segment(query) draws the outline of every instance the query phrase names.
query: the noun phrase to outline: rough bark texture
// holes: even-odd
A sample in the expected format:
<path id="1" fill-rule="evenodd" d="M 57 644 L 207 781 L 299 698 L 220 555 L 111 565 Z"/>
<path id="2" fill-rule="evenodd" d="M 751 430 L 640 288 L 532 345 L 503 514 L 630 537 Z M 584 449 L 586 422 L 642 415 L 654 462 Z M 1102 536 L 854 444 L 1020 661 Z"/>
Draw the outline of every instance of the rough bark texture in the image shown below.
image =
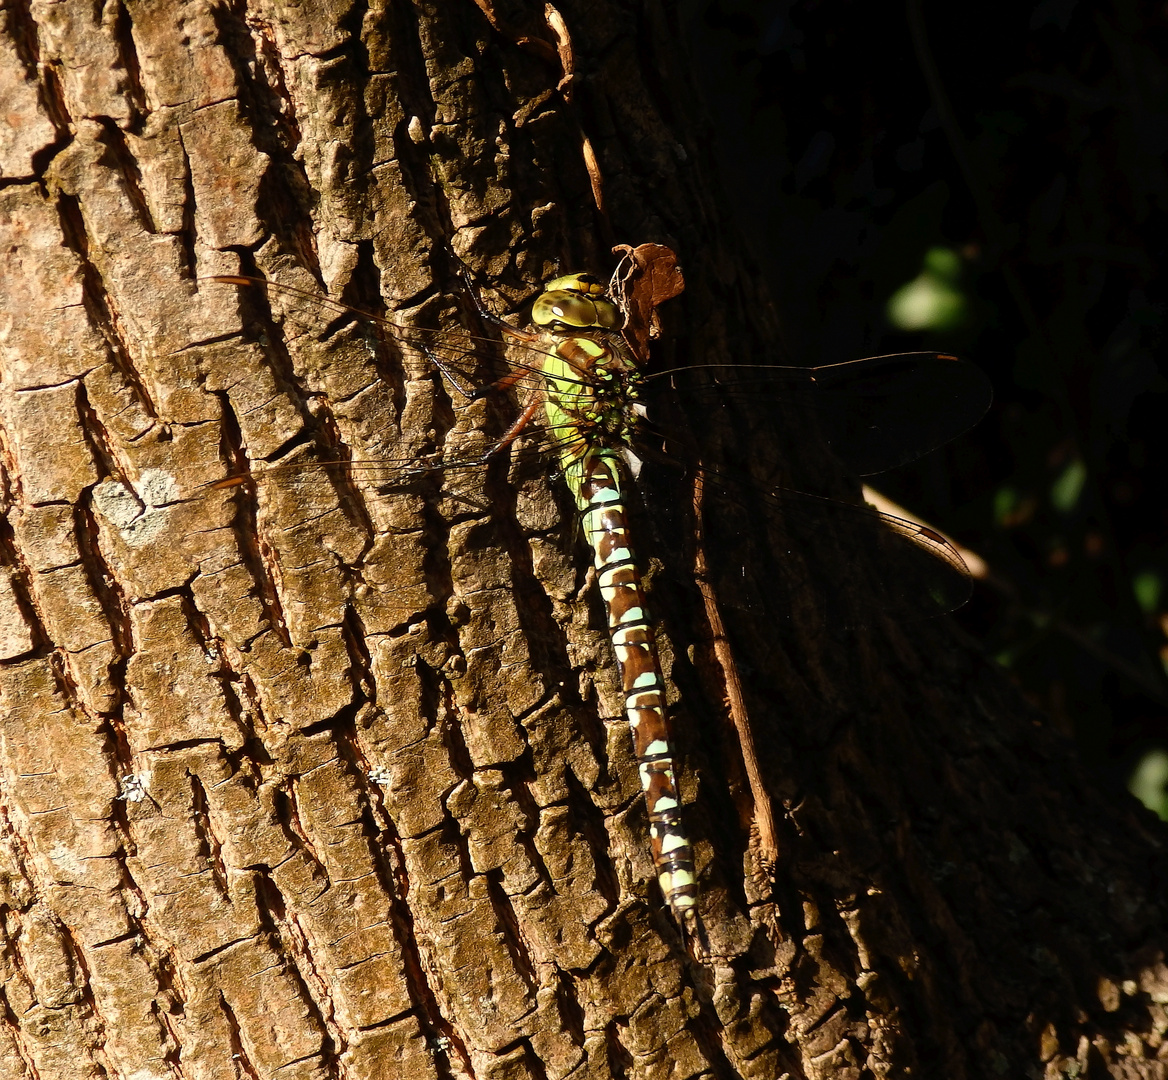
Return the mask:
<path id="1" fill-rule="evenodd" d="M 693 603 L 658 572 L 687 811 L 698 853 L 708 957 L 688 958 L 654 888 L 636 772 L 624 729 L 608 645 L 566 499 L 541 479 L 511 483 L 500 465 L 459 476 L 444 493 L 392 493 L 316 471 L 274 473 L 252 488 L 191 495 L 246 461 L 297 461 L 308 448 L 365 459 L 485 447 L 504 420 L 495 404 L 449 402 L 424 354 L 371 350 L 361 337 L 244 333 L 234 290 L 197 279 L 242 270 L 388 311 L 397 321 L 432 327 L 465 311 L 447 244 L 518 302 L 554 268 L 606 270 L 609 241 L 665 241 L 681 253 L 690 289 L 672 317 L 674 337 L 708 359 L 757 304 L 709 193 L 700 137 L 687 126 L 686 77 L 669 19 L 651 3 L 527 4 L 47 4 L 6 7 L 0 51 L 3 342 L 0 411 L 6 506 L 0 598 L 4 1017 L 0 1077 L 808 1077 L 1165 1076 L 1168 970 L 1163 960 L 1163 830 L 1133 806 L 1118 811 L 1091 790 L 1062 743 L 1025 712 L 993 667 L 947 626 L 839 635 L 799 608 L 777 633 L 762 622 L 737 640 L 776 807 L 786 809 L 773 885 L 752 866 L 749 805 Z M 862 566 L 836 566 L 843 588 L 863 588 Z M 775 453 L 813 456 L 786 432 Z M 797 572 L 763 560 L 758 578 Z"/>

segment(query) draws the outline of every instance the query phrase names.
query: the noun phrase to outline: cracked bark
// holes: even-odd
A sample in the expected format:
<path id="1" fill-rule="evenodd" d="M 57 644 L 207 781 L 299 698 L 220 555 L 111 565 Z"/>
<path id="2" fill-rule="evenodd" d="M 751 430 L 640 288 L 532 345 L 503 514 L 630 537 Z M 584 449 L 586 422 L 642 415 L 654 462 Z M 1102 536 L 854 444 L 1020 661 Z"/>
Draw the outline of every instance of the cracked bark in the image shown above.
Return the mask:
<path id="1" fill-rule="evenodd" d="M 499 403 L 447 401 L 424 354 L 376 351 L 357 333 L 258 335 L 233 290 L 197 279 L 250 271 L 432 327 L 467 314 L 448 247 L 490 278 L 498 303 L 516 308 L 555 269 L 609 269 L 611 241 L 666 241 L 683 256 L 689 292 L 666 317 L 681 351 L 716 357 L 732 326 L 772 333 L 711 193 L 672 26 L 654 5 L 492 5 L 79 5 L 31 3 L 6 9 L 0 75 L 8 104 L 0 158 L 5 335 L 0 384 L 6 508 L 0 600 L 5 1020 L 0 1065 L 3 1076 L 560 1077 L 1161 1076 L 1168 972 L 1163 963 L 1162 829 L 1136 808 L 1113 808 L 969 644 L 945 626 L 832 636 L 807 607 L 791 616 L 797 634 L 740 634 L 754 716 L 782 825 L 774 885 L 751 870 L 748 803 L 691 598 L 671 586 L 669 550 L 657 576 L 689 827 L 697 848 L 711 961 L 687 961 L 655 891 L 636 774 L 624 731 L 603 623 L 586 582 L 568 501 L 542 478 L 508 477 L 501 464 L 452 480 L 446 495 L 389 493 L 318 470 L 277 472 L 255 486 L 189 497 L 241 465 L 348 453 L 363 460 L 486 445 L 505 420 Z M 776 453 L 815 456 L 788 436 Z"/>

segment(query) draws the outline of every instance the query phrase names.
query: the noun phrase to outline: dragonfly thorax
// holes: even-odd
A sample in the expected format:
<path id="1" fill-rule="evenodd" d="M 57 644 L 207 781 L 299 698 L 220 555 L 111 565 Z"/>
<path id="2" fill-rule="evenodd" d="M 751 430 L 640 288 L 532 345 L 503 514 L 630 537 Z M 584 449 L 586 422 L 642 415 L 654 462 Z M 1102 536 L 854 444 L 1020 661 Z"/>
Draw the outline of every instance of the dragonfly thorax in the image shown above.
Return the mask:
<path id="1" fill-rule="evenodd" d="M 604 283 L 589 274 L 572 274 L 549 281 L 532 307 L 532 321 L 542 330 L 544 393 L 549 429 L 563 457 L 578 457 L 586 447 L 611 449 L 628 446 L 637 417 L 632 411 L 641 378 L 640 370 L 620 330 L 624 321 L 620 309 L 607 295 Z"/>
<path id="2" fill-rule="evenodd" d="M 634 407 L 637 401 L 641 374 L 620 335 L 612 331 L 588 330 L 571 334 L 548 331 L 544 336 L 546 352 L 541 366 L 545 383 L 544 398 L 549 431 L 563 453 L 577 454 L 586 446 L 611 448 L 627 446 L 638 420 Z"/>

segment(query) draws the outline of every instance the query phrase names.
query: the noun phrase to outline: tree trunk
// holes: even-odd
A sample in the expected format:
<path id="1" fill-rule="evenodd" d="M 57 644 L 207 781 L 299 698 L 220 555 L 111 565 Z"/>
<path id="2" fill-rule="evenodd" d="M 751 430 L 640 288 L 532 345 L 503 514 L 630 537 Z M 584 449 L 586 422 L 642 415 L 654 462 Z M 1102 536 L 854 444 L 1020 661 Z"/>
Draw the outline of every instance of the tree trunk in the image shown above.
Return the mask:
<path id="1" fill-rule="evenodd" d="M 9 8 L 4 32 L 2 453 L 6 474 L 1 603 L 6 1004 L 0 1075 L 51 1077 L 921 1077 L 1164 1076 L 1163 830 L 1135 804 L 1116 811 L 973 646 L 946 624 L 836 632 L 807 604 L 775 618 L 729 616 L 778 828 L 778 862 L 760 859 L 756 817 L 701 611 L 684 580 L 688 541 L 664 537 L 655 572 L 687 824 L 697 850 L 703 941 L 685 946 L 656 889 L 637 776 L 604 627 L 569 502 L 554 478 L 509 476 L 502 457 L 435 490 L 384 491 L 360 472 L 261 468 L 319 458 L 388 461 L 485 449 L 510 419 L 495 399 L 451 400 L 424 349 L 373 347 L 341 319 L 325 333 L 299 333 L 302 312 L 273 292 L 274 318 L 209 275 L 246 273 L 332 296 L 415 326 L 453 325 L 470 313 L 452 251 L 493 282 L 495 306 L 515 308 L 555 271 L 612 268 L 612 242 L 666 242 L 681 254 L 688 282 L 661 347 L 709 360 L 726 354 L 729 326 L 763 347 L 774 332 L 713 195 L 675 25 L 654 3 L 318 5 L 48 5 Z M 750 448 L 829 475 L 831 465 L 781 427 Z M 795 571 L 760 552 L 745 592 Z M 244 469 L 259 482 L 207 492 L 199 486 Z M 861 567 L 837 564 L 842 588 L 863 589 Z"/>

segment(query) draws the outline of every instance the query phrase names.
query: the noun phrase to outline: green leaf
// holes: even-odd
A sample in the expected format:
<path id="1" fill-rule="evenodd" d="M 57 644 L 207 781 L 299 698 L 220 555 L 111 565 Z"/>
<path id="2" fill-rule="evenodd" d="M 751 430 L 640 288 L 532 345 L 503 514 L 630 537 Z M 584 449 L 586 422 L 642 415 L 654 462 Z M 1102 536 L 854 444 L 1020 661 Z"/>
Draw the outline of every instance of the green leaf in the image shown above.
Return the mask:
<path id="1" fill-rule="evenodd" d="M 1137 764 L 1128 781 L 1128 788 L 1146 807 L 1154 812 L 1162 819 L 1168 821 L 1168 752 L 1161 747 L 1147 751 Z"/>
<path id="2" fill-rule="evenodd" d="M 901 330 L 949 330 L 961 326 L 966 320 L 968 306 L 964 293 L 960 290 L 961 260 L 957 253 L 946 247 L 934 247 L 925 253 L 922 271 L 916 278 L 897 289 L 888 301 L 887 316 L 892 325 Z"/>
<path id="3" fill-rule="evenodd" d="M 1004 525 L 1009 517 L 1015 512 L 1021 501 L 1019 493 L 1014 487 L 1004 486 L 995 491 L 993 503 L 993 515 L 995 522 L 999 525 Z"/>
<path id="4" fill-rule="evenodd" d="M 934 247 L 927 252 L 924 258 L 924 272 L 943 282 L 956 287 L 960 279 L 962 262 L 959 255 L 951 249 L 943 247 Z"/>
<path id="5" fill-rule="evenodd" d="M 1161 597 L 1163 589 L 1163 581 L 1159 574 L 1152 570 L 1145 570 L 1137 573 L 1134 577 L 1132 583 L 1133 592 L 1140 608 L 1145 614 L 1156 614 L 1159 610 Z"/>
<path id="6" fill-rule="evenodd" d="M 1064 514 L 1073 510 L 1078 501 L 1084 487 L 1087 475 L 1085 466 L 1081 460 L 1073 459 L 1051 486 L 1051 500 L 1055 508 Z"/>

